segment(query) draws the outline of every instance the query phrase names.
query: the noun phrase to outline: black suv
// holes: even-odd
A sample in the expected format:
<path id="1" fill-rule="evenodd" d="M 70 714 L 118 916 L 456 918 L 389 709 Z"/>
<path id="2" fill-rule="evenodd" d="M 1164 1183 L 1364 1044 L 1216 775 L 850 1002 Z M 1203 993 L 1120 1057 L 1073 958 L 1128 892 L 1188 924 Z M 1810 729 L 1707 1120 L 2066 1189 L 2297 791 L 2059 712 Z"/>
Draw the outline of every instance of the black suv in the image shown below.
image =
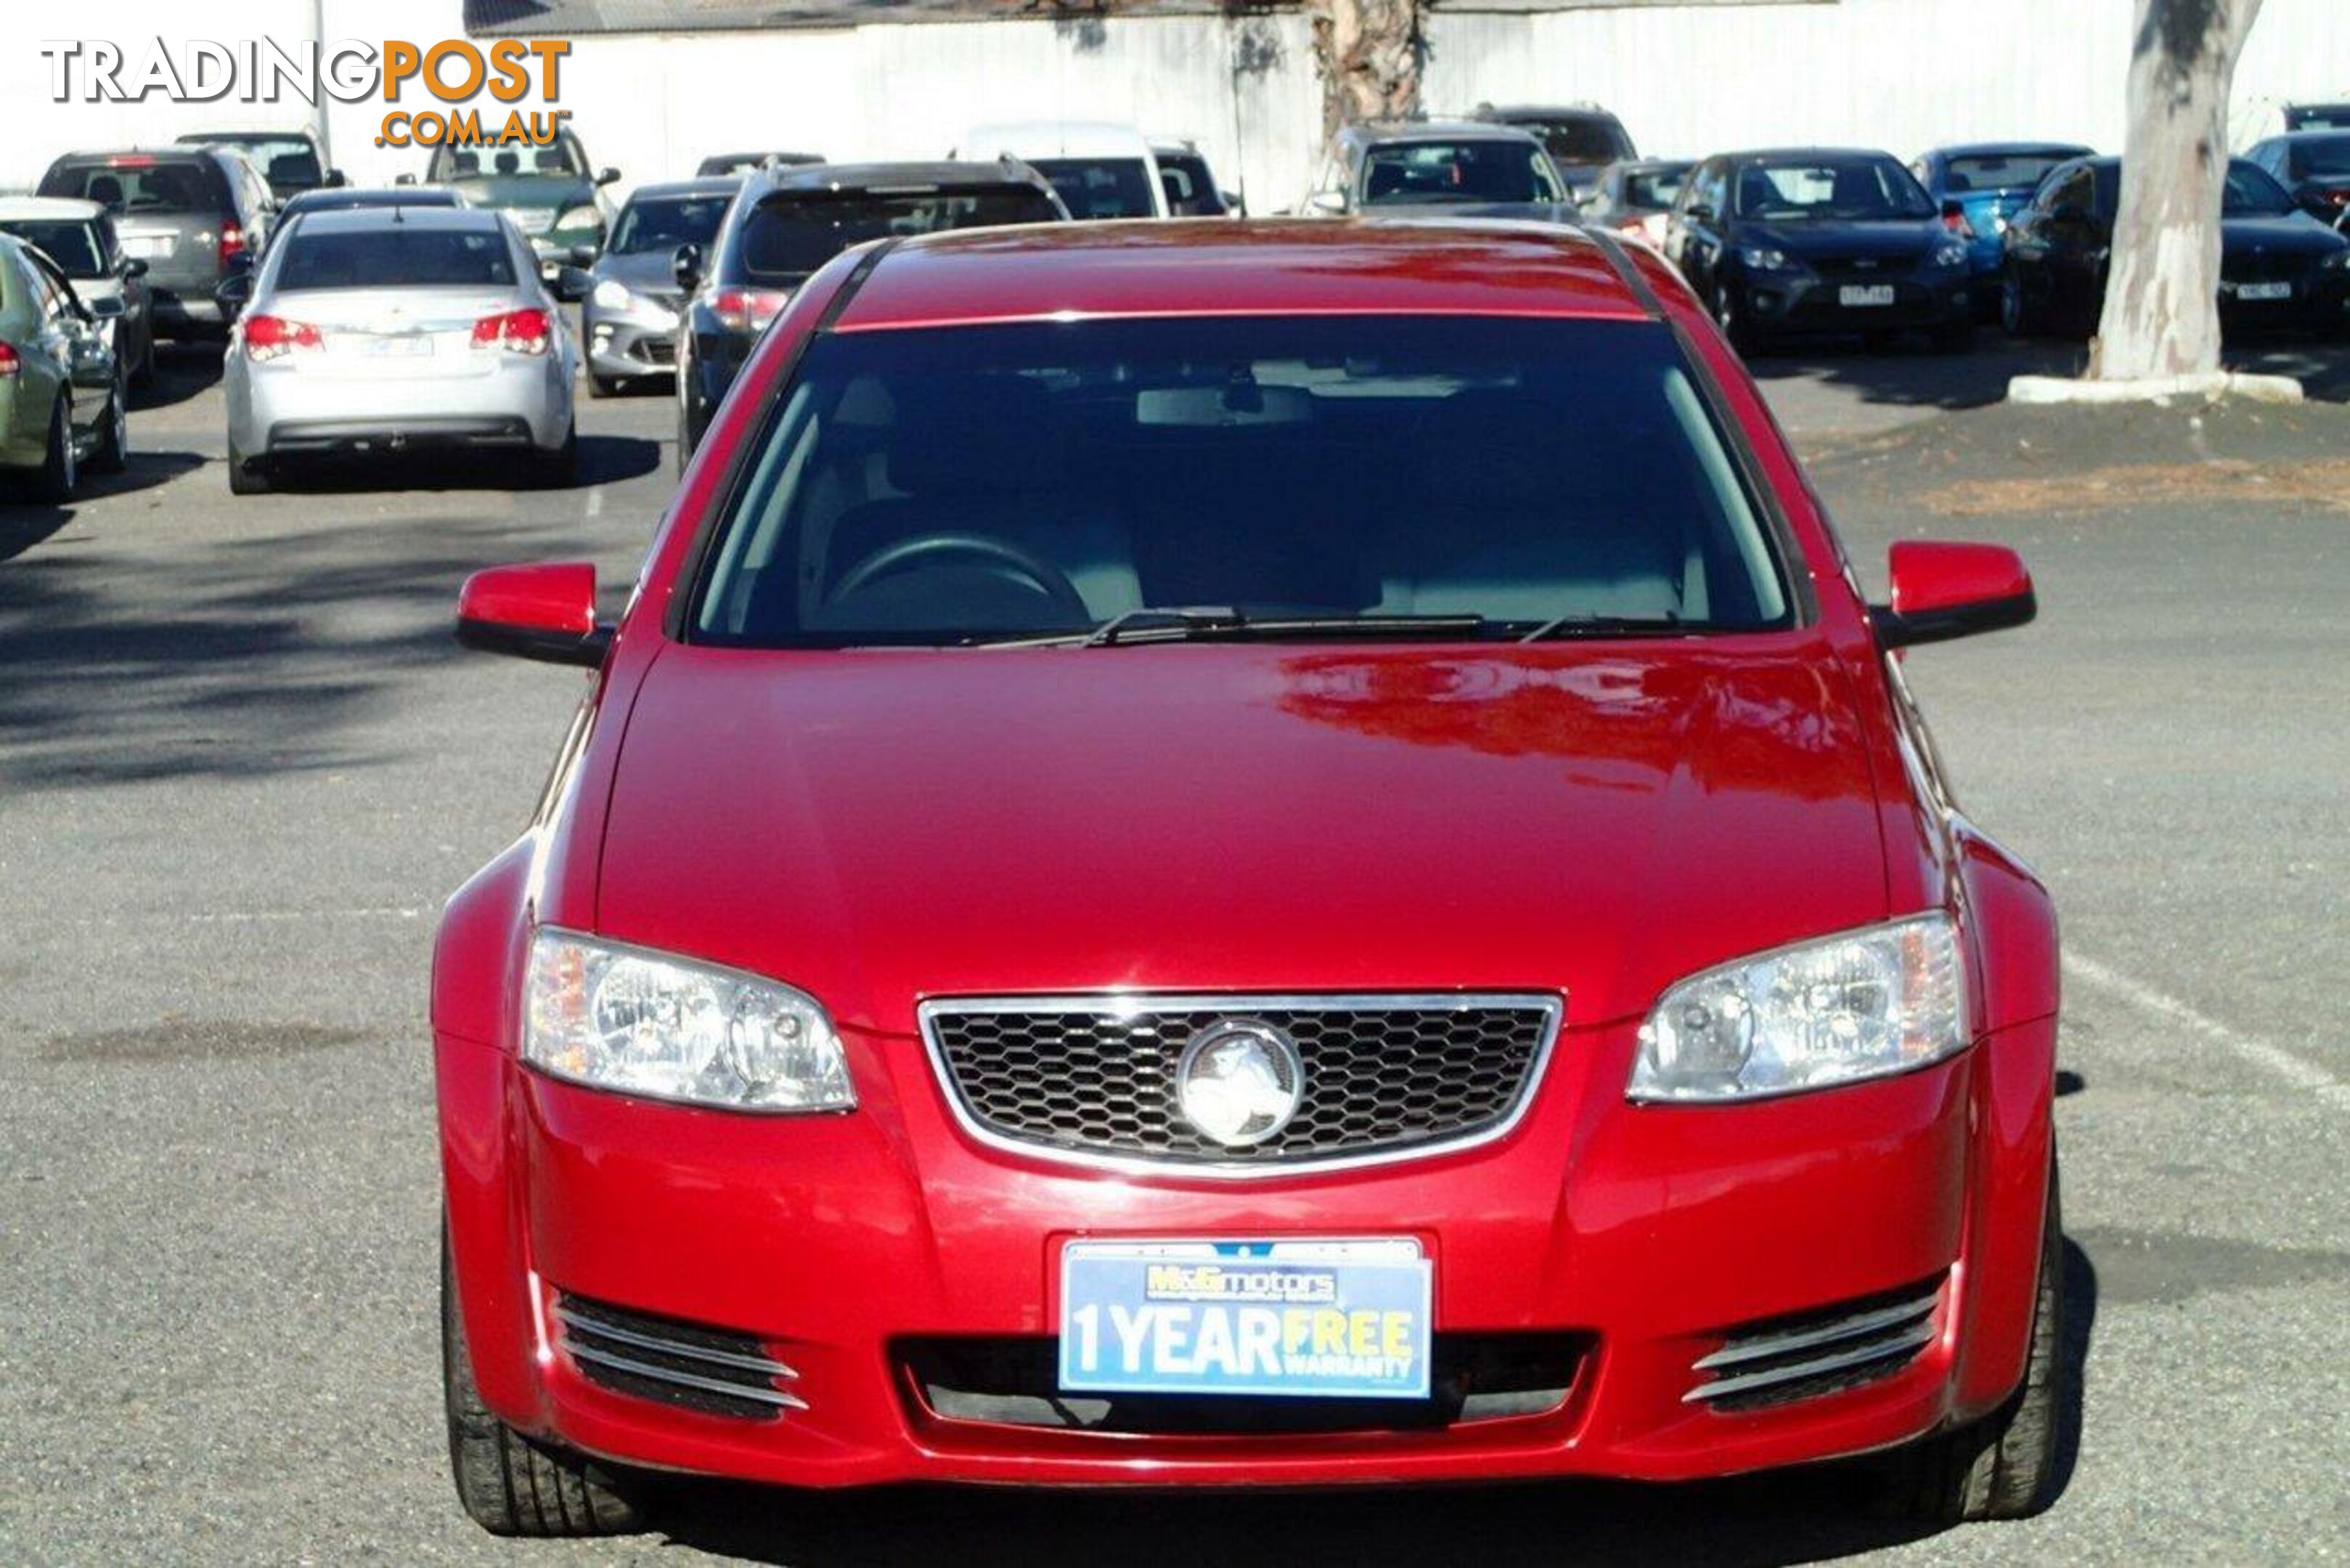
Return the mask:
<path id="1" fill-rule="evenodd" d="M 155 335 L 174 339 L 224 338 L 234 314 L 216 299 L 216 290 L 225 279 L 249 272 L 266 241 L 276 208 L 269 187 L 249 158 L 237 150 L 209 145 L 146 151 L 69 153 L 53 161 L 38 186 L 38 195 L 93 201 L 109 212 L 125 256 L 146 263 Z"/>
<path id="2" fill-rule="evenodd" d="M 992 162 L 954 161 L 768 167 L 748 177 L 709 249 L 681 244 L 673 256 L 674 280 L 691 297 L 679 337 L 677 383 L 679 403 L 678 462 L 681 469 L 759 336 L 808 276 L 845 249 L 870 240 L 952 229 L 1066 221 L 1069 214 L 1047 181 L 1029 165 L 1006 157 Z"/>
<path id="3" fill-rule="evenodd" d="M 1638 155 L 1631 138 L 1617 116 L 1596 104 L 1583 103 L 1562 106 L 1497 106 L 1481 103 L 1471 119 L 1515 127 L 1537 137 L 1571 188 L 1573 199 L 1579 203 L 1594 195 L 1603 172 L 1611 164 L 1636 159 Z"/>

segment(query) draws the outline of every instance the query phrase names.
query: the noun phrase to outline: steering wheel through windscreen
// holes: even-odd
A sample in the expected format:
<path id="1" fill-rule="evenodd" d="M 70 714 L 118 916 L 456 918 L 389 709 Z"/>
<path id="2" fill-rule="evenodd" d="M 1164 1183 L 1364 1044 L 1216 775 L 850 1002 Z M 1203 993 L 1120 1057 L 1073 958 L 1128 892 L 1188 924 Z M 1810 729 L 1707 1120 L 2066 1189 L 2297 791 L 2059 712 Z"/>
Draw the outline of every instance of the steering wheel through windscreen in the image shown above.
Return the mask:
<path id="1" fill-rule="evenodd" d="M 903 538 L 873 552 L 847 572 L 827 596 L 834 603 L 852 597 L 884 577 L 931 557 L 964 557 L 1011 574 L 1034 586 L 1071 625 L 1084 625 L 1093 618 L 1077 589 L 1064 572 L 1035 553 L 1000 538 L 972 533 L 935 533 Z"/>

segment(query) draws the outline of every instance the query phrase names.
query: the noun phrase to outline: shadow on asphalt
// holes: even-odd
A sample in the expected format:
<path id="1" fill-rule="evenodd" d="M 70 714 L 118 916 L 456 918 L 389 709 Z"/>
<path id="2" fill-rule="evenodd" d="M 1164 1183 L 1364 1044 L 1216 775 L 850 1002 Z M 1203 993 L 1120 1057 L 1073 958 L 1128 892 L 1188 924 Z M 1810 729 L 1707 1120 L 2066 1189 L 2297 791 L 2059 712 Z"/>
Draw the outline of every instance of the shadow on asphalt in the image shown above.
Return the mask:
<path id="1" fill-rule="evenodd" d="M 413 453 L 388 454 L 365 460 L 320 459 L 280 463 L 273 477 L 272 489 L 290 493 L 322 494 L 494 489 L 532 490 L 539 488 L 531 476 L 527 461 L 515 453 Z M 556 489 L 572 490 L 629 480 L 655 471 L 661 462 L 661 442 L 649 439 L 581 433 L 578 438 L 578 469 L 573 483 Z"/>
<path id="2" fill-rule="evenodd" d="M 1140 1492 L 906 1488 L 833 1494 L 785 1492 L 720 1483 L 678 1483 L 660 1524 L 671 1542 L 715 1553 L 810 1568 L 882 1563 L 951 1561 L 967 1568 L 1002 1563 L 1037 1568 L 1118 1562 L 1121 1568 L 1201 1568 L 1219 1563 L 1407 1562 L 1426 1568 L 1564 1562 L 1638 1564 L 1770 1564 L 1815 1562 L 1922 1539 L 1939 1532 L 1929 1525 L 1872 1516 L 1872 1477 L 1857 1462 L 1680 1486 L 1569 1480 L 1437 1489 L 1382 1487 L 1299 1491 L 1176 1490 Z M 2082 1451 L 2085 1412 L 2081 1391 L 2097 1311 L 2098 1274 L 2087 1252 L 2068 1238 L 2064 1251 L 2065 1399 L 2056 1429 L 2056 1498 L 2069 1487 Z"/>
<path id="3" fill-rule="evenodd" d="M 1807 379 L 1856 394 L 1865 403 L 1958 411 L 2003 401 L 2010 379 L 2022 374 L 2074 378 L 2086 369 L 2086 344 L 2054 338 L 2012 339 L 1994 328 L 1979 328 L 1970 353 L 1932 353 L 1920 339 L 1905 338 L 1890 348 L 1873 348 L 1861 337 L 1787 341 L 1748 357 L 1749 369 L 1766 389 L 1773 382 Z M 2313 400 L 2350 401 L 2350 346 L 2253 339 L 2229 344 L 2223 358 L 2230 369 L 2296 377 Z"/>
<path id="4" fill-rule="evenodd" d="M 11 560 L 57 534 L 72 521 L 79 504 L 98 499 L 130 493 L 160 485 L 202 463 L 201 455 L 183 452 L 140 452 L 133 447 L 125 472 L 114 475 L 82 472 L 74 502 L 63 507 L 26 500 L 20 482 L 0 482 L 0 563 Z"/>
<path id="5" fill-rule="evenodd" d="M 180 557 L 160 589 L 135 595 L 98 559 L 68 547 L 48 546 L 0 566 L 0 731 L 10 742 L 0 765 L 0 791 L 81 787 L 198 776 L 255 778 L 356 766 L 373 758 L 348 737 L 388 701 L 392 683 L 415 668 L 461 657 L 452 639 L 455 597 L 465 576 L 483 566 L 536 556 L 594 556 L 597 545 L 563 518 L 535 522 L 502 514 L 411 520 L 376 530 L 360 522 L 232 537 Z M 66 525 L 70 510 L 0 511 L 0 548 L 20 550 Z M 358 530 L 368 533 L 364 549 L 351 547 Z"/>
<path id="6" fill-rule="evenodd" d="M 140 410 L 166 407 L 194 399 L 218 383 L 222 378 L 224 346 L 218 343 L 157 342 L 154 377 L 147 386 L 132 389 L 129 407 L 134 414 Z M 132 434 L 135 442 L 138 434 L 134 420 Z"/>

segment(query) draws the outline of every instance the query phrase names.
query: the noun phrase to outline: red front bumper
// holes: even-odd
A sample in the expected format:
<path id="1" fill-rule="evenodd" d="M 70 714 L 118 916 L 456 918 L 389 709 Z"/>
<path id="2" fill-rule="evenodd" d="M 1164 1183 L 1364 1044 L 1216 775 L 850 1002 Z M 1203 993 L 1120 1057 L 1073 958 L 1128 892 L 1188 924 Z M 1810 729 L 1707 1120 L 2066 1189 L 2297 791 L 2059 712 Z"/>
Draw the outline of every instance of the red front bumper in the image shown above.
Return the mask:
<path id="1" fill-rule="evenodd" d="M 509 1052 L 443 1036 L 437 1051 L 452 1244 L 477 1382 L 490 1407 L 517 1428 L 636 1464 L 814 1487 L 909 1480 L 1272 1484 L 1459 1480 L 1568 1473 L 1675 1480 L 1783 1465 L 1883 1447 L 1993 1408 L 2020 1379 L 2040 1240 L 2054 1025 L 2052 1019 L 1994 1034 L 1952 1063 L 1898 1079 L 1735 1108 L 1631 1106 L 1621 1096 L 1634 1041 L 1629 1025 L 1565 1033 L 1525 1121 L 1503 1143 L 1458 1155 L 1357 1172 L 1233 1184 L 1100 1175 L 980 1148 L 955 1127 L 918 1040 L 853 1034 L 848 1042 L 863 1106 L 847 1116 L 766 1118 L 679 1108 L 577 1089 L 522 1070 Z M 1406 1431 L 1161 1436 L 1073 1431 L 938 1417 L 914 1395 L 901 1353 L 919 1337 L 1051 1335 L 1058 1246 L 1069 1236 L 1416 1236 L 1434 1262 L 1438 1334 L 1553 1330 L 1587 1335 L 1593 1347 L 1564 1403 L 1545 1413 Z M 1736 1414 L 1686 1401 L 1697 1361 L 1739 1324 L 1832 1305 L 1946 1274 L 1935 1340 L 1903 1371 L 1857 1388 Z M 808 1407 L 771 1422 L 702 1415 L 593 1385 L 548 1333 L 555 1292 L 759 1335 L 801 1375 L 792 1387 Z"/>

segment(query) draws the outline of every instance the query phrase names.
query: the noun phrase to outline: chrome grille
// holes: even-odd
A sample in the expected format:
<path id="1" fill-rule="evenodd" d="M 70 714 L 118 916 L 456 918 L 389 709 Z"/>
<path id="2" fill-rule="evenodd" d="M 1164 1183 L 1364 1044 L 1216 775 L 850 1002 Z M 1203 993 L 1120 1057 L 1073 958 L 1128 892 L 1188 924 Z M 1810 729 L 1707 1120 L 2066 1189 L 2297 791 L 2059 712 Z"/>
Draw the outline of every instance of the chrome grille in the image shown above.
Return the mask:
<path id="1" fill-rule="evenodd" d="M 1704 1379 L 1684 1395 L 1684 1402 L 1701 1402 L 1721 1410 L 1749 1409 L 1816 1397 L 1887 1377 L 1913 1361 L 1936 1336 L 1934 1317 L 1943 1279 L 1932 1281 L 1817 1311 L 1747 1324 L 1727 1334 L 1721 1348 L 1698 1359 L 1691 1368 Z"/>
<path id="2" fill-rule="evenodd" d="M 567 1294 L 558 1297 L 554 1312 L 562 1345 L 588 1380 L 620 1393 L 710 1414 L 755 1419 L 775 1419 L 787 1408 L 806 1409 L 804 1400 L 778 1386 L 797 1379 L 795 1370 L 773 1357 L 755 1335 L 661 1317 Z"/>
<path id="3" fill-rule="evenodd" d="M 1490 1140 L 1507 1131 L 1522 1113 L 1559 1025 L 1560 1002 L 1555 995 L 1090 996 L 931 1001 L 920 1011 L 923 1033 L 961 1121 L 983 1141 L 1085 1162 L 1183 1167 L 1203 1174 L 1243 1175 L 1256 1169 L 1405 1158 Z M 1250 1147 L 1226 1147 L 1205 1137 L 1185 1119 L 1176 1101 L 1175 1072 L 1187 1043 L 1210 1025 L 1238 1019 L 1270 1024 L 1293 1040 L 1305 1072 L 1297 1112 L 1278 1133 Z"/>

